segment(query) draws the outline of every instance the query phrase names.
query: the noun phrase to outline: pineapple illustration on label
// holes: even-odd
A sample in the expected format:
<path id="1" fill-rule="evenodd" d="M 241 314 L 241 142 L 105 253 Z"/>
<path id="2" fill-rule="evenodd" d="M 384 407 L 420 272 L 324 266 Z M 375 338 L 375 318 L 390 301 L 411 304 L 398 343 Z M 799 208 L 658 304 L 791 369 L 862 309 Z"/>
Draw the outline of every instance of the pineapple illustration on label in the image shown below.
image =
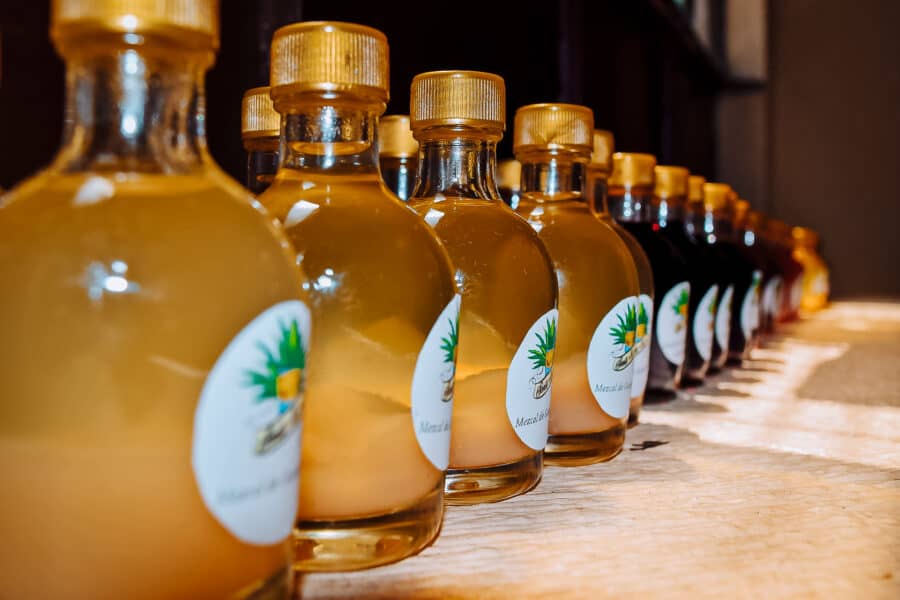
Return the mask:
<path id="1" fill-rule="evenodd" d="M 280 303 L 266 310 L 241 330 L 220 355 L 207 377 L 195 412 L 192 461 L 196 481 L 205 504 L 223 527 L 245 543 L 265 545 L 277 543 L 290 535 L 297 510 L 304 383 L 310 328 L 310 312 L 303 303 L 295 300 Z"/>
<path id="2" fill-rule="evenodd" d="M 718 303 L 715 320 L 715 338 L 718 346 L 727 352 L 729 346 L 730 328 L 732 313 L 732 306 L 734 286 L 730 285 L 724 291 Z"/>
<path id="3" fill-rule="evenodd" d="M 450 432 L 458 341 L 460 301 L 460 295 L 456 294 L 436 320 L 423 345 L 417 360 L 411 388 L 411 415 L 416 438 L 423 453 L 437 469 L 445 470 L 449 464 Z"/>
<path id="4" fill-rule="evenodd" d="M 650 346 L 652 338 L 653 312 L 653 300 L 649 295 L 641 294 L 638 298 L 638 308 L 635 341 L 636 355 L 633 362 L 633 378 L 631 396 L 637 398 L 644 394 L 649 373 Z"/>
<path id="5" fill-rule="evenodd" d="M 537 320 L 526 334 L 511 362 L 507 377 L 506 406 L 509 420 L 520 439 L 532 449 L 541 450 L 546 444 L 548 432 L 553 363 L 556 347 L 558 313 L 557 309 L 551 309 Z"/>
<path id="6" fill-rule="evenodd" d="M 745 340 L 751 340 L 759 326 L 760 308 L 760 287 L 762 279 L 762 272 L 759 270 L 754 270 L 752 274 L 751 284 L 748 288 L 742 301 L 740 317 L 741 331 Z"/>
<path id="7" fill-rule="evenodd" d="M 675 365 L 681 365 L 685 361 L 688 308 L 690 293 L 690 282 L 684 281 L 675 285 L 667 291 L 662 300 L 656 326 L 657 342 L 666 360 Z"/>
<path id="8" fill-rule="evenodd" d="M 718 286 L 713 284 L 702 297 L 694 314 L 694 318 L 692 331 L 695 348 L 697 352 L 704 361 L 710 360 L 712 351 L 718 290 Z"/>
<path id="9" fill-rule="evenodd" d="M 639 300 L 635 297 L 629 297 L 621 300 L 606 314 L 595 330 L 589 345 L 587 355 L 587 369 L 589 384 L 593 394 L 602 410 L 614 418 L 623 418 L 628 415 L 634 375 L 633 364 L 640 351 L 637 334 L 639 307 Z"/>

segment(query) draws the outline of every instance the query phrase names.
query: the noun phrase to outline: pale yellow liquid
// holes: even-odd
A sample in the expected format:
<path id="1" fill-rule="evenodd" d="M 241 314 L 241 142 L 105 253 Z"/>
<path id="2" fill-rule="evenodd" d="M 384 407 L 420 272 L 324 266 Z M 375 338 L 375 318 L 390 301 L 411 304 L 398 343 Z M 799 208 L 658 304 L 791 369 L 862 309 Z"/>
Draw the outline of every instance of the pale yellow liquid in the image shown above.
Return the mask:
<path id="1" fill-rule="evenodd" d="M 207 374 L 232 338 L 257 315 L 277 302 L 301 297 L 287 244 L 235 183 L 216 173 L 200 176 L 108 175 L 85 186 L 85 175 L 43 175 L 14 190 L 0 210 L 0 328 L 3 338 L 0 355 L 0 472 L 4 477 L 0 498 L 0 596 L 5 598 L 142 599 L 226 598 L 265 579 L 287 566 L 286 545 L 251 546 L 236 539 L 210 514 L 198 492 L 191 463 L 194 414 Z M 96 300 L 89 297 L 92 267 L 126 262 L 128 283 L 140 286 L 131 293 L 104 293 Z"/>
<path id="2" fill-rule="evenodd" d="M 456 294 L 449 262 L 431 230 L 419 217 L 384 188 L 377 174 L 353 175 L 321 175 L 283 169 L 260 199 L 273 216 L 282 221 L 298 256 L 297 261 L 313 285 L 311 300 L 314 328 L 305 401 L 304 439 L 302 461 L 300 520 L 341 520 L 383 515 L 414 504 L 442 485 L 443 475 L 424 455 L 416 439 L 411 414 L 411 385 L 418 353 L 439 314 Z"/>
<path id="3" fill-rule="evenodd" d="M 619 302 L 638 293 L 637 273 L 629 250 L 611 227 L 593 216 L 585 202 L 574 200 L 549 201 L 539 204 L 524 193 L 517 209 L 539 232 L 540 237 L 547 247 L 559 274 L 559 332 L 556 363 L 554 367 L 550 420 L 550 436 L 597 433 L 624 427 L 627 418 L 614 418 L 603 411 L 592 393 L 588 379 L 586 355 L 594 331 L 606 314 Z M 614 455 L 621 447 L 621 441 L 611 451 Z"/>
<path id="4" fill-rule="evenodd" d="M 803 266 L 801 308 L 806 311 L 812 312 L 823 309 L 828 303 L 828 292 L 827 283 L 829 276 L 829 271 L 826 264 L 816 251 L 806 247 L 801 246 L 795 248 L 793 252 L 793 258 Z"/>
<path id="5" fill-rule="evenodd" d="M 509 421 L 506 408 L 506 382 L 509 365 L 525 335 L 538 318 L 554 307 L 556 302 L 554 276 L 548 255 L 531 228 L 502 203 L 453 197 L 411 199 L 410 205 L 430 222 L 447 249 L 456 268 L 462 299 L 451 437 L 450 469 L 470 469 L 506 464 L 539 454 L 521 441 Z"/>
<path id="6" fill-rule="evenodd" d="M 639 293 L 654 298 L 653 274 L 648 257 L 641 247 L 639 242 L 626 230 L 615 222 L 608 213 L 598 213 L 596 217 L 612 228 L 625 244 L 629 251 L 637 272 Z M 630 403 L 630 410 L 629 421 L 636 424 L 645 395 L 641 394 L 632 396 Z M 647 346 L 642 351 L 648 353 L 651 349 Z M 651 328 L 655 322 L 655 314 L 651 323 Z"/>

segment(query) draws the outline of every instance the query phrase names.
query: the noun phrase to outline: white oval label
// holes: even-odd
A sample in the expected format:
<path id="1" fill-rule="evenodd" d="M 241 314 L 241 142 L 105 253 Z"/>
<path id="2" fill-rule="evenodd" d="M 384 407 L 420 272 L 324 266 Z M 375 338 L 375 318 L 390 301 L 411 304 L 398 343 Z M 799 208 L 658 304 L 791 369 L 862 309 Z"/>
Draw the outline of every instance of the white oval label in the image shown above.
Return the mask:
<path id="1" fill-rule="evenodd" d="M 680 365 L 684 362 L 686 350 L 686 341 L 690 288 L 689 282 L 684 281 L 675 285 L 667 291 L 662 300 L 659 312 L 656 317 L 656 339 L 665 358 L 672 364 Z"/>
<path id="2" fill-rule="evenodd" d="M 635 342 L 637 351 L 633 364 L 633 380 L 631 394 L 633 398 L 642 397 L 645 391 L 649 373 L 650 355 L 650 349 L 653 327 L 653 299 L 648 295 L 642 294 L 638 297 L 639 301 Z"/>
<path id="3" fill-rule="evenodd" d="M 790 305 L 792 310 L 795 311 L 799 309 L 801 302 L 803 293 L 802 284 L 802 272 L 800 276 L 799 274 L 791 286 L 790 295 Z"/>
<path id="4" fill-rule="evenodd" d="M 519 438 L 532 449 L 540 450 L 545 447 L 548 435 L 552 369 L 556 346 L 558 311 L 552 308 L 534 323 L 524 337 L 510 364 L 507 377 L 506 406 L 509 420 Z"/>
<path id="5" fill-rule="evenodd" d="M 772 316 L 776 315 L 778 311 L 779 294 L 781 289 L 781 277 L 776 275 L 769 280 L 765 286 L 762 296 L 762 308 L 765 314 Z"/>
<path id="6" fill-rule="evenodd" d="M 224 528 L 245 543 L 263 545 L 275 544 L 286 538 L 292 531 L 298 503 L 302 415 L 307 350 L 309 346 L 310 312 L 302 301 L 280 302 L 263 312 L 241 330 L 220 355 L 206 379 L 195 413 L 192 458 L 195 479 L 206 506 Z"/>
<path id="7" fill-rule="evenodd" d="M 759 326 L 760 310 L 760 286 L 762 278 L 762 272 L 759 270 L 753 270 L 751 282 L 742 301 L 740 317 L 741 329 L 745 340 L 750 341 Z"/>
<path id="8" fill-rule="evenodd" d="M 449 460 L 451 421 L 459 327 L 460 295 L 456 294 L 437 319 L 428 335 L 418 356 L 412 383 L 411 395 L 412 419 L 417 441 L 424 454 L 437 469 L 446 470 Z"/>
<path id="9" fill-rule="evenodd" d="M 729 347 L 730 331 L 732 315 L 732 307 L 734 287 L 735 286 L 731 285 L 726 288 L 719 301 L 716 312 L 715 331 L 716 340 L 723 353 L 727 354 Z"/>
<path id="10" fill-rule="evenodd" d="M 717 304 L 718 286 L 714 284 L 707 291 L 701 299 L 695 312 L 692 327 L 692 331 L 695 349 L 704 362 L 709 361 L 711 357 Z"/>
<path id="11" fill-rule="evenodd" d="M 629 297 L 618 302 L 604 317 L 595 330 L 589 345 L 587 355 L 587 368 L 588 378 L 592 393 L 603 411 L 615 418 L 622 418 L 628 415 L 629 411 L 633 377 L 633 363 L 639 351 L 636 339 L 636 333 L 638 318 L 638 301 L 636 297 Z"/>

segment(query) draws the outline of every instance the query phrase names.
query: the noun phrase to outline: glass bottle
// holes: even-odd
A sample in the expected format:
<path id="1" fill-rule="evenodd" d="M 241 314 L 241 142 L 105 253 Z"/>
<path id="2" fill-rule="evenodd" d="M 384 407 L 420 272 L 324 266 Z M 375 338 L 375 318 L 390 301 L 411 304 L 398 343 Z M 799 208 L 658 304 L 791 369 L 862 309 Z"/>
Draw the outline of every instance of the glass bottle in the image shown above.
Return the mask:
<path id="1" fill-rule="evenodd" d="M 746 292 L 742 301 L 740 312 L 733 314 L 729 358 L 732 363 L 738 365 L 745 359 L 749 358 L 752 348 L 757 347 L 765 325 L 764 321 L 763 300 L 764 291 L 768 283 L 774 275 L 774 267 L 763 241 L 762 233 L 766 219 L 763 214 L 751 209 L 748 201 L 739 198 L 735 204 L 734 226 L 739 249 L 754 265 L 753 284 Z"/>
<path id="2" fill-rule="evenodd" d="M 718 295 L 718 286 L 713 275 L 715 258 L 707 247 L 702 246 L 688 236 L 685 221 L 685 207 L 687 199 L 689 171 L 679 166 L 656 166 L 655 171 L 655 194 L 659 199 L 658 223 L 660 234 L 675 245 L 684 257 L 687 264 L 690 286 L 686 340 L 686 351 L 682 384 L 698 384 L 704 379 L 710 363 L 714 333 L 715 311 Z"/>
<path id="3" fill-rule="evenodd" d="M 804 227 L 794 227 L 792 231 L 794 242 L 793 258 L 803 266 L 802 287 L 800 307 L 805 311 L 812 312 L 820 310 L 827 306 L 830 286 L 829 279 L 829 271 L 826 263 L 818 252 L 819 236 L 815 231 Z"/>
<path id="4" fill-rule="evenodd" d="M 688 266 L 681 252 L 668 238 L 660 235 L 658 222 L 660 207 L 659 199 L 654 196 L 654 176 L 655 158 L 648 154 L 616 152 L 613 156 L 613 168 L 609 183 L 607 203 L 610 215 L 637 239 L 649 259 L 653 274 L 653 285 L 655 293 L 652 317 L 655 336 L 650 347 L 649 370 L 645 400 L 650 401 L 673 398 L 680 383 L 685 355 L 690 286 Z"/>
<path id="5" fill-rule="evenodd" d="M 432 226 L 447 248 L 456 269 L 456 279 L 463 298 L 459 329 L 461 343 L 458 359 L 447 492 L 449 503 L 467 504 L 502 500 L 528 491 L 540 481 L 543 465 L 542 452 L 547 440 L 551 379 L 556 349 L 557 313 L 557 283 L 551 260 L 536 232 L 500 200 L 494 177 L 497 143 L 502 137 L 505 121 L 505 92 L 503 79 L 495 75 L 472 71 L 445 71 L 417 74 L 411 85 L 411 124 L 421 149 L 417 185 L 409 204 Z"/>
<path id="6" fill-rule="evenodd" d="M 247 154 L 247 161 L 245 185 L 252 192 L 258 195 L 267 189 L 271 183 L 278 168 L 279 156 L 279 137 L 280 117 L 274 109 L 270 95 L 270 87 L 253 88 L 245 92 L 242 99 L 241 132 L 243 147 Z"/>
<path id="7" fill-rule="evenodd" d="M 779 298 L 778 307 L 778 320 L 786 322 L 798 319 L 802 293 L 802 284 L 804 272 L 804 266 L 794 258 L 793 253 L 794 243 L 791 226 L 783 221 L 772 219 L 769 223 L 769 232 L 777 248 L 777 256 L 783 279 L 782 293 Z"/>
<path id="8" fill-rule="evenodd" d="M 66 122 L 61 149 L 52 164 L 5 196 L 0 215 L 0 277 L 3 281 L 0 321 L 5 347 L 0 393 L 0 470 L 4 474 L 0 518 L 4 541 L 0 556 L 0 590 L 9 598 L 149 599 L 284 597 L 288 590 L 286 543 L 296 514 L 303 386 L 310 320 L 287 240 L 241 186 L 224 175 L 207 152 L 204 128 L 204 77 L 218 46 L 217 1 L 197 0 L 165 3 L 59 0 L 51 5 L 51 36 L 66 65 Z"/>
<path id="9" fill-rule="evenodd" d="M 442 521 L 444 473 L 447 463 L 457 335 L 458 298 L 448 255 L 429 226 L 386 188 L 379 174 L 377 143 L 378 120 L 388 100 L 388 43 L 383 33 L 365 26 L 334 22 L 303 22 L 281 28 L 273 35 L 271 63 L 272 99 L 282 118 L 282 157 L 274 182 L 259 200 L 283 225 L 296 251 L 296 262 L 309 278 L 309 291 L 317 332 L 312 341 L 314 362 L 307 388 L 300 507 L 294 542 L 294 566 L 303 572 L 360 569 L 397 561 L 421 550 L 436 538 Z"/>
<path id="10" fill-rule="evenodd" d="M 639 316 L 637 271 L 627 246 L 608 224 L 594 217 L 582 192 L 585 169 L 591 158 L 594 116 L 589 108 L 570 104 L 536 104 L 519 108 L 515 115 L 514 151 L 522 166 L 522 192 L 517 212 L 532 225 L 547 248 L 556 268 L 559 291 L 559 342 L 555 356 L 548 443 L 544 453 L 546 463 L 569 466 L 594 463 L 614 458 L 623 448 L 630 406 L 634 359 L 637 353 L 636 329 Z"/>
<path id="11" fill-rule="evenodd" d="M 383 117 L 379 122 L 379 159 L 382 178 L 389 189 L 403 201 L 408 201 L 414 186 L 418 160 L 418 143 L 412 134 L 408 115 L 389 115 Z"/>
<path id="12" fill-rule="evenodd" d="M 690 176 L 689 181 L 689 195 L 687 228 L 690 237 L 709 248 L 714 259 L 712 263 L 714 278 L 721 293 L 715 308 L 714 332 L 709 371 L 716 371 L 723 368 L 728 359 L 730 345 L 732 318 L 735 308 L 735 289 L 743 297 L 752 282 L 754 266 L 741 253 L 734 241 L 733 226 L 732 190 L 727 184 L 707 182 L 700 176 Z"/>
<path id="13" fill-rule="evenodd" d="M 502 200 L 514 210 L 517 208 L 520 197 L 521 187 L 521 177 L 522 165 L 518 160 L 512 159 L 508 159 L 498 162 L 498 176 L 497 178 L 498 190 L 501 196 Z"/>
<path id="14" fill-rule="evenodd" d="M 596 217 L 612 228 L 625 244 L 629 251 L 636 268 L 639 288 L 635 342 L 636 353 L 633 360 L 633 372 L 629 416 L 629 426 L 638 422 L 648 380 L 653 327 L 654 301 L 653 273 L 649 259 L 636 238 L 611 217 L 607 203 L 608 179 L 612 171 L 613 165 L 614 138 L 611 132 L 603 130 L 595 130 L 593 136 L 593 152 L 586 172 L 585 195 L 588 204 Z"/>

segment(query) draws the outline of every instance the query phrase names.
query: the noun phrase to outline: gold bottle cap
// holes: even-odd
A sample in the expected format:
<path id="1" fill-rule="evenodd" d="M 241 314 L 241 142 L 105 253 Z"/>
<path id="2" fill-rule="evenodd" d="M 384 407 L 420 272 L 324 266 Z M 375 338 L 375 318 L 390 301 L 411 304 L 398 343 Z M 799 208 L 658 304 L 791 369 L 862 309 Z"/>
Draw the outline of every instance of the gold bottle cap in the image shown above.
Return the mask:
<path id="1" fill-rule="evenodd" d="M 659 165 L 654 168 L 655 184 L 655 194 L 661 198 L 670 197 L 687 197 L 688 187 L 689 170 L 683 167 L 663 165 Z"/>
<path id="2" fill-rule="evenodd" d="M 379 126 L 379 155 L 402 158 L 417 157 L 419 145 L 412 134 L 409 115 L 388 115 L 380 119 Z"/>
<path id="3" fill-rule="evenodd" d="M 410 98 L 411 124 L 414 131 L 438 125 L 462 125 L 505 130 L 505 84 L 502 78 L 493 74 L 475 71 L 434 71 L 417 75 L 412 81 Z"/>
<path id="4" fill-rule="evenodd" d="M 656 158 L 651 154 L 615 152 L 613 156 L 613 170 L 609 180 L 609 186 L 654 186 L 654 168 L 656 164 Z"/>
<path id="5" fill-rule="evenodd" d="M 745 200 L 741 199 L 737 199 L 734 203 L 734 212 L 735 218 L 739 220 L 745 218 L 749 213 L 751 208 L 749 202 Z"/>
<path id="6" fill-rule="evenodd" d="M 75 31 L 93 31 L 102 30 L 125 34 L 159 34 L 181 41 L 188 38 L 194 45 L 216 49 L 219 43 L 219 0 L 53 0 L 51 8 L 51 37 L 58 42 L 60 36 Z"/>
<path id="7" fill-rule="evenodd" d="M 376 29 L 358 24 L 339 22 L 312 21 L 297 23 L 279 28 L 273 35 L 271 50 L 270 84 L 274 93 L 287 92 L 348 92 L 367 96 L 385 104 L 389 98 L 388 42 L 385 35 Z"/>
<path id="8" fill-rule="evenodd" d="M 593 145 L 591 161 L 591 167 L 608 175 L 613 171 L 614 136 L 611 131 L 595 129 L 593 133 Z"/>
<path id="9" fill-rule="evenodd" d="M 688 202 L 703 202 L 704 198 L 704 185 L 706 185 L 706 180 L 704 177 L 697 175 L 690 175 L 688 179 Z"/>
<path id="10" fill-rule="evenodd" d="M 570 150 L 587 154 L 592 151 L 593 113 L 591 109 L 580 105 L 556 103 L 544 103 L 524 106 L 516 111 L 514 121 L 514 134 L 513 149 L 516 154 L 533 150 Z"/>
<path id="11" fill-rule="evenodd" d="M 258 87 L 247 90 L 244 94 L 242 100 L 241 123 L 241 134 L 243 139 L 274 137 L 280 136 L 280 116 L 275 110 L 270 95 L 270 87 Z"/>
<path id="12" fill-rule="evenodd" d="M 712 211 L 726 210 L 731 207 L 732 201 L 731 197 L 733 193 L 732 189 L 728 184 L 708 182 L 704 184 L 702 189 L 704 206 L 707 210 Z"/>
<path id="13" fill-rule="evenodd" d="M 522 165 L 518 160 L 512 159 L 507 159 L 499 162 L 497 167 L 498 172 L 497 183 L 499 187 L 506 188 L 515 191 L 521 190 L 521 173 Z"/>
<path id="14" fill-rule="evenodd" d="M 817 248 L 819 241 L 819 235 L 814 231 L 805 227 L 795 226 L 792 230 L 792 235 L 795 242 L 799 245 L 810 248 Z"/>

